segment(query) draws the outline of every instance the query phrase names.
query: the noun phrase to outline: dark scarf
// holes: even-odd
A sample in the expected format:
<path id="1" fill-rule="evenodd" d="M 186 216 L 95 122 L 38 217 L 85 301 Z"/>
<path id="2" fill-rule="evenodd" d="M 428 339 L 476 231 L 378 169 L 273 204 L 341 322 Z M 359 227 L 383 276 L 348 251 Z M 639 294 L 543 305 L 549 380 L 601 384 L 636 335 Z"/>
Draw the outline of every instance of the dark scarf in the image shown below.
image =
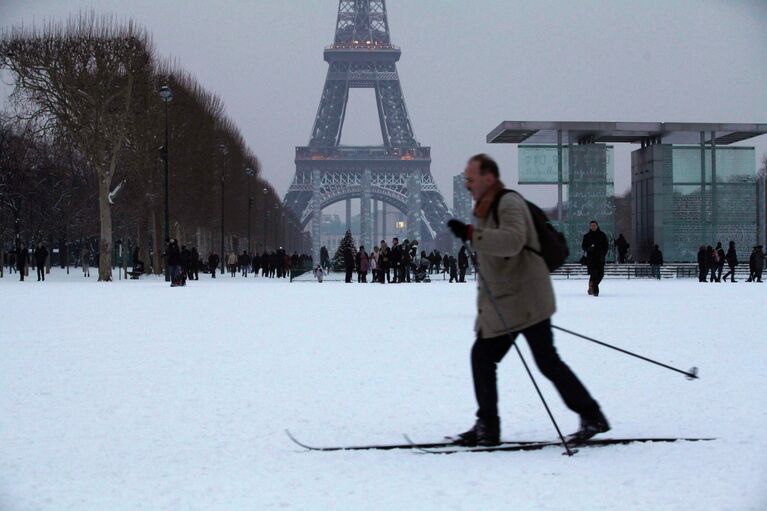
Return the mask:
<path id="1" fill-rule="evenodd" d="M 501 191 L 505 189 L 504 184 L 498 179 L 491 187 L 489 187 L 476 204 L 473 213 L 475 217 L 482 219 L 486 219 L 496 198 Z"/>

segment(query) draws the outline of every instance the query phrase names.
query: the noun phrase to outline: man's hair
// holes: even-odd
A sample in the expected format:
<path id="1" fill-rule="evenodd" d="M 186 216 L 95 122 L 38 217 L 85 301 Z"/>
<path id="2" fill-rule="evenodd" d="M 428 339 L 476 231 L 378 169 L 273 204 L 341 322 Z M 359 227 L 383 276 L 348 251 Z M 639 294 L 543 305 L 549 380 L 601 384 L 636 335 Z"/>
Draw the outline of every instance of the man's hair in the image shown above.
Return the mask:
<path id="1" fill-rule="evenodd" d="M 468 162 L 478 162 L 480 167 L 480 174 L 485 175 L 489 173 L 493 175 L 496 179 L 499 178 L 499 168 L 496 162 L 490 157 L 484 153 L 480 153 L 470 158 Z"/>

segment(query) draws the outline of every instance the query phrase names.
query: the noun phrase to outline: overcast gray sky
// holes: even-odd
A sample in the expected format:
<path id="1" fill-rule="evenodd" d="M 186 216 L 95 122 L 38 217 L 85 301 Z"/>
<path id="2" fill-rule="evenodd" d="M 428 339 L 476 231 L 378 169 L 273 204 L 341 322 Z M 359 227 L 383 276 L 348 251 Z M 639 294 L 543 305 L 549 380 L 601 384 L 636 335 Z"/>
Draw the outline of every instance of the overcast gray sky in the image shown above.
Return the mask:
<path id="1" fill-rule="evenodd" d="M 516 153 L 510 145 L 486 145 L 484 136 L 502 120 L 551 120 L 767 122 L 767 1 L 663 0 L 560 0 L 388 0 L 387 5 L 393 42 L 403 48 L 399 71 L 408 108 L 418 141 L 432 147 L 432 172 L 449 205 L 452 205 L 452 176 L 461 171 L 468 155 L 485 150 L 497 158 L 508 183 L 516 183 Z M 159 54 L 174 57 L 206 87 L 221 96 L 229 113 L 261 160 L 265 175 L 284 196 L 294 172 L 294 146 L 307 144 L 328 66 L 322 59 L 323 46 L 332 43 L 338 0 L 257 0 L 247 1 L 177 0 L 0 0 L 0 26 L 62 18 L 83 8 L 133 18 L 151 31 Z M 381 142 L 371 90 L 353 90 L 342 142 L 356 144 Z M 630 146 L 616 147 L 616 193 L 630 187 Z M 548 205 L 555 203 L 556 191 L 549 189 L 527 192 L 534 199 Z M 767 136 L 754 140 L 759 157 L 767 151 Z"/>

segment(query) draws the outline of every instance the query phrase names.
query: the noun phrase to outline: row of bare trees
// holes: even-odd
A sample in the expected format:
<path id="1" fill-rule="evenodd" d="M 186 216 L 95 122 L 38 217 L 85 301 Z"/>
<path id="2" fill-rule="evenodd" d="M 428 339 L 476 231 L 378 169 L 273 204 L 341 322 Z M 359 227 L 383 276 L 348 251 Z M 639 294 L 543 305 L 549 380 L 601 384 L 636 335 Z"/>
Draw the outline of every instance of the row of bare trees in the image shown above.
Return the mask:
<path id="1" fill-rule="evenodd" d="M 203 232 L 211 239 L 220 239 L 222 213 L 228 250 L 236 249 L 234 240 L 246 238 L 248 222 L 248 202 L 252 200 L 251 235 L 259 250 L 289 244 L 298 251 L 304 242 L 298 220 L 283 207 L 273 188 L 261 177 L 259 162 L 225 112 L 221 101 L 175 65 L 157 60 L 149 35 L 130 21 L 122 22 L 88 13 L 79 15 L 63 23 L 49 23 L 41 27 L 13 27 L 0 34 L 0 68 L 12 77 L 11 110 L 0 117 L 0 236 L 39 241 L 98 238 L 99 280 L 111 280 L 113 239 L 132 240 L 142 248 L 144 261 L 149 257 L 148 239 L 153 243 L 154 269 L 160 272 L 165 199 L 163 157 L 169 158 L 170 235 L 183 243 L 197 244 Z M 166 84 L 172 91 L 172 101 L 164 104 L 157 91 Z M 169 140 L 167 152 L 162 149 L 165 142 L 166 111 Z"/>

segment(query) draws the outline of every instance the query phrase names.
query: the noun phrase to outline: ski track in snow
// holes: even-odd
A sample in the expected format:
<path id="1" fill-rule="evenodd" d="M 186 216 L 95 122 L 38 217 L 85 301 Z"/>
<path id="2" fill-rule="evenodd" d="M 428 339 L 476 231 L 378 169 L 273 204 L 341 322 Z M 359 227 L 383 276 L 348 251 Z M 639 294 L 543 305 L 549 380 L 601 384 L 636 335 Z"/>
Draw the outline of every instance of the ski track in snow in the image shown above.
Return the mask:
<path id="1" fill-rule="evenodd" d="M 553 322 L 686 370 L 699 365 L 701 379 L 696 381 L 556 331 L 558 351 L 596 397 L 613 425 L 608 437 L 661 436 L 719 437 L 706 443 L 644 444 L 587 449 L 568 459 L 557 448 L 529 452 L 434 456 L 405 451 L 302 453 L 284 434 L 285 427 L 310 445 L 401 443 L 403 431 L 417 441 L 435 441 L 468 428 L 473 421 L 474 401 L 468 356 L 473 339 L 475 284 L 359 285 L 300 283 L 249 278 L 208 278 L 172 290 L 159 278 L 101 284 L 75 270 L 68 276 L 56 268 L 44 285 L 18 282 L 16 274 L 0 279 L 0 384 L 0 508 L 4 511 L 49 510 L 233 510 L 238 509 L 459 510 L 762 510 L 767 509 L 767 370 L 767 285 L 699 284 L 693 281 L 606 280 L 599 299 L 585 295 L 586 281 L 555 281 L 559 311 Z M 503 438 L 554 440 L 555 433 L 515 353 L 510 352 L 498 369 Z M 566 409 L 551 385 L 533 371 L 564 433 L 577 429 L 577 417 Z M 532 365 L 529 349 L 522 341 L 523 352 Z"/>

